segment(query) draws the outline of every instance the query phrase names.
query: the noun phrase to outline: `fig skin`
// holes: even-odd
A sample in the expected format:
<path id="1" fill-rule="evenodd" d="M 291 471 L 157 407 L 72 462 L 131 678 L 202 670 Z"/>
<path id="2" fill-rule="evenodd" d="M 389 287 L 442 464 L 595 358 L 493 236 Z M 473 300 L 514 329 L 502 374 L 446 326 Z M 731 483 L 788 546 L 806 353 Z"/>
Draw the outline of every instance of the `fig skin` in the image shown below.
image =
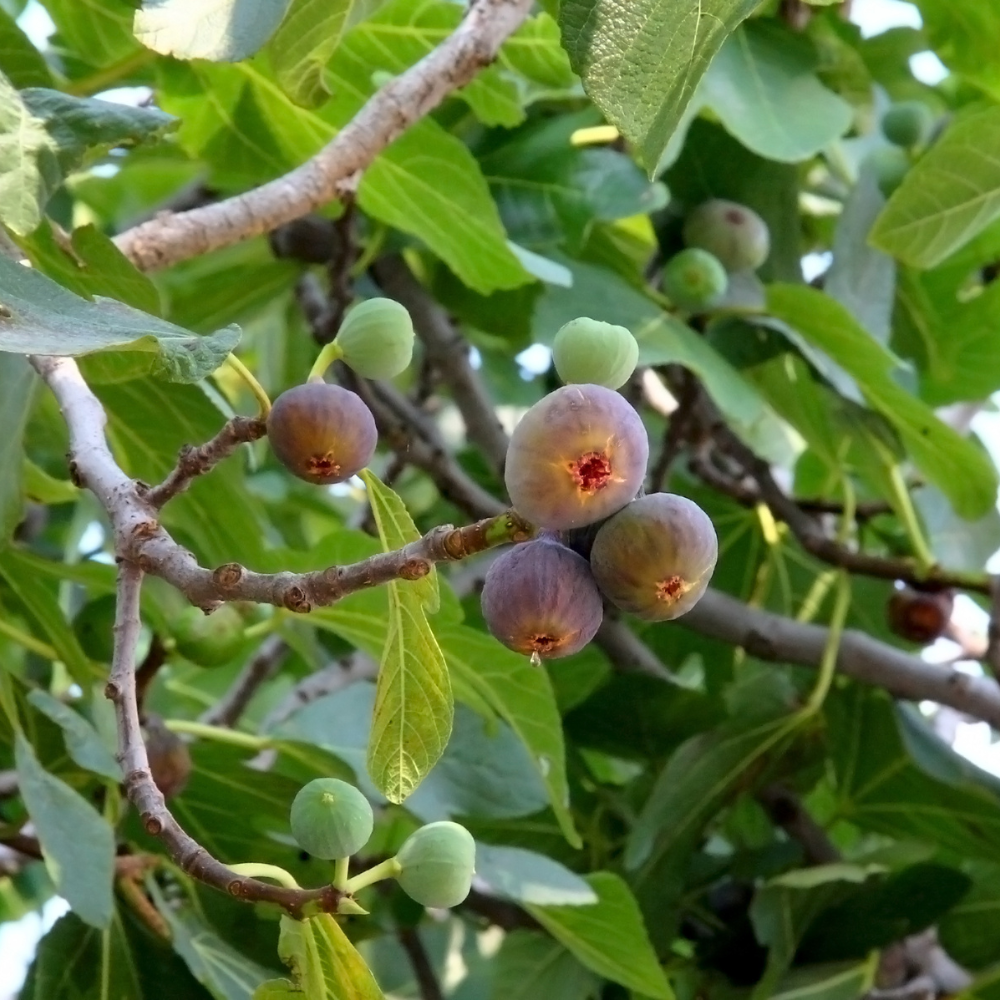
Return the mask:
<path id="1" fill-rule="evenodd" d="M 539 527 L 557 531 L 583 526 L 611 515 L 631 500 L 642 484 L 648 458 L 648 440 L 640 417 L 627 401 L 614 391 L 594 384 L 569 385 L 553 391 L 528 410 L 513 431 L 505 465 L 505 484 L 516 512 Z"/>
<path id="2" fill-rule="evenodd" d="M 429 907 L 446 908 L 458 905 L 468 896 L 475 867 L 475 843 L 469 831 L 458 824 L 448 821 L 439 821 L 420 828 L 405 841 L 395 858 L 401 869 L 396 878 L 403 891 L 417 902 Z"/>
<path id="3" fill-rule="evenodd" d="M 296 476 L 311 483 L 322 485 L 342 483 L 367 466 L 375 450 L 378 434 L 373 416 L 359 396 L 339 386 L 323 382 L 311 382 L 287 390 L 276 399 L 267 419 L 268 435 L 272 449 L 281 463 Z"/>
<path id="4" fill-rule="evenodd" d="M 881 129 L 887 140 L 896 146 L 906 148 L 922 145 L 928 138 L 933 127 L 934 117 L 929 107 L 920 100 L 911 100 L 898 103 L 887 110 L 881 121 Z"/>
<path id="5" fill-rule="evenodd" d="M 911 166 L 910 159 L 904 150 L 894 146 L 877 148 L 865 160 L 873 166 L 878 185 L 883 195 L 888 199 L 902 183 Z"/>
<path id="6" fill-rule="evenodd" d="M 293 800 L 290 813 L 290 824 L 293 836 L 302 848 L 314 857 L 329 860 L 335 860 L 350 857 L 362 849 L 371 837 L 375 819 L 370 803 L 358 789 L 337 778 L 313 779 L 300 789 Z"/>
<path id="7" fill-rule="evenodd" d="M 565 384 L 581 383 L 598 385 L 615 390 L 625 384 L 637 366 L 639 349 L 635 338 L 627 328 L 581 316 L 563 325 L 553 340 L 553 362 L 560 378 Z"/>
<path id="8" fill-rule="evenodd" d="M 155 716 L 149 716 L 145 723 L 145 742 L 150 771 L 153 781 L 165 798 L 170 798 L 182 792 L 187 784 L 193 768 L 192 759 L 187 745 L 181 737 L 167 729 L 162 720 Z"/>
<path id="9" fill-rule="evenodd" d="M 171 624 L 171 633 L 178 651 L 185 659 L 204 667 L 222 666 L 232 660 L 243 647 L 245 623 L 238 611 L 230 605 L 224 604 L 209 615 L 194 607 L 187 608 Z"/>
<path id="10" fill-rule="evenodd" d="M 681 251 L 668 261 L 662 272 L 662 289 L 677 307 L 692 312 L 699 311 L 717 302 L 726 292 L 728 285 L 728 275 L 721 262 L 711 252 L 692 247 Z"/>
<path id="11" fill-rule="evenodd" d="M 886 606 L 886 616 L 890 629 L 897 635 L 914 643 L 929 644 L 944 635 L 951 618 L 954 604 L 954 593 L 950 590 L 922 591 L 907 587 L 892 592 Z"/>
<path id="12" fill-rule="evenodd" d="M 729 273 L 756 270 L 765 262 L 770 252 L 770 233 L 767 225 L 757 213 L 745 205 L 722 199 L 713 199 L 698 205 L 688 216 L 683 227 L 683 237 L 687 246 L 705 250 L 714 255 Z"/>
<path id="13" fill-rule="evenodd" d="M 600 590 L 616 607 L 647 621 L 672 620 L 686 613 L 701 599 L 708 585 L 718 557 L 718 539 L 713 525 L 707 514 L 693 501 L 675 494 L 657 493 L 637 499 L 609 520 L 598 532 L 591 553 L 591 567 Z"/>
<path id="14" fill-rule="evenodd" d="M 482 611 L 490 633 L 511 650 L 530 656 L 536 654 L 541 659 L 554 659 L 570 655 L 582 649 L 596 634 L 603 618 L 603 602 L 586 559 L 553 538 L 545 536 L 514 546 L 495 560 L 487 572 L 481 596 Z"/>
<path id="15" fill-rule="evenodd" d="M 97 662 L 110 663 L 113 655 L 114 635 L 113 629 L 116 613 L 116 595 L 106 594 L 89 601 L 80 608 L 72 622 L 72 628 L 81 648 L 88 658 Z"/>
<path id="16" fill-rule="evenodd" d="M 360 303 L 348 311 L 335 340 L 341 350 L 343 362 L 363 378 L 378 379 L 389 379 L 401 373 L 411 363 L 414 341 L 414 330 L 410 314 L 400 303 L 388 298 L 373 298 Z"/>

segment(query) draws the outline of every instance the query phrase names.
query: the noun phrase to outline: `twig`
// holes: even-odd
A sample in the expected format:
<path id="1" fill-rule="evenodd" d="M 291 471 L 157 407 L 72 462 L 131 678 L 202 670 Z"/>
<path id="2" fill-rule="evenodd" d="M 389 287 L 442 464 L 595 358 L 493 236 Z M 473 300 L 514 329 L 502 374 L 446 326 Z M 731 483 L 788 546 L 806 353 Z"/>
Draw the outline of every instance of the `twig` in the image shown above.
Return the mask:
<path id="1" fill-rule="evenodd" d="M 417 930 L 412 927 L 400 927 L 397 931 L 397 936 L 401 946 L 406 953 L 413 969 L 422 1000 L 443 1000 L 443 994 L 436 974 L 430 962 L 428 954 Z"/>
<path id="2" fill-rule="evenodd" d="M 149 649 L 142 663 L 135 672 L 136 698 L 140 720 L 145 722 L 144 704 L 148 689 L 160 668 L 165 664 L 167 657 L 167 649 L 158 635 L 154 633 L 152 637 Z"/>
<path id="3" fill-rule="evenodd" d="M 624 673 L 638 673 L 674 683 L 678 680 L 675 676 L 637 635 L 622 621 L 606 611 L 605 616 L 594 640 L 611 661 L 617 670 Z"/>
<path id="4" fill-rule="evenodd" d="M 478 71 L 493 61 L 501 44 L 523 21 L 532 6 L 531 0 L 475 0 L 456 30 L 426 57 L 382 87 L 328 145 L 300 167 L 249 192 L 183 213 L 162 215 L 116 237 L 117 247 L 141 270 L 162 268 L 272 230 L 352 191 L 361 173 L 384 148 L 453 92 L 471 81 Z"/>
<path id="5" fill-rule="evenodd" d="M 680 377 L 677 408 L 668 419 L 660 453 L 649 477 L 649 492 L 661 492 L 672 464 L 684 445 L 692 420 L 692 408 L 697 397 L 698 385 L 693 376 L 685 369 Z"/>
<path id="6" fill-rule="evenodd" d="M 277 673 L 289 651 L 287 645 L 280 636 L 272 635 L 266 638 L 252 658 L 246 664 L 231 686 L 215 704 L 200 716 L 199 721 L 205 724 L 222 727 L 232 727 L 236 725 L 259 687 Z"/>
<path id="7" fill-rule="evenodd" d="M 810 865 L 822 865 L 840 860 L 840 853 L 825 831 L 808 812 L 797 795 L 788 788 L 776 784 L 765 787 L 758 793 L 757 798 L 765 808 L 773 822 L 802 847 L 806 862 Z"/>
<path id="8" fill-rule="evenodd" d="M 266 435 L 266 423 L 259 418 L 238 416 L 229 420 L 214 438 L 200 446 L 185 445 L 180 452 L 177 465 L 160 485 L 147 490 L 146 500 L 152 507 L 160 508 L 168 501 L 188 488 L 194 479 L 211 471 L 218 463 L 231 455 L 243 444 L 258 440 Z"/>
<path id="9" fill-rule="evenodd" d="M 426 350 L 428 357 L 437 368 L 449 388 L 465 423 L 468 439 L 478 445 L 495 472 L 502 470 L 506 456 L 508 440 L 482 379 L 469 362 L 469 346 L 443 310 L 416 279 L 401 256 L 393 254 L 382 258 L 374 264 L 372 270 L 377 282 L 387 294 L 405 306 L 410 313 L 417 333 Z"/>
<path id="10" fill-rule="evenodd" d="M 985 655 L 985 661 L 994 677 L 1000 678 L 1000 576 L 992 575 L 990 578 L 991 604 L 990 619 L 988 629 L 988 640 Z"/>

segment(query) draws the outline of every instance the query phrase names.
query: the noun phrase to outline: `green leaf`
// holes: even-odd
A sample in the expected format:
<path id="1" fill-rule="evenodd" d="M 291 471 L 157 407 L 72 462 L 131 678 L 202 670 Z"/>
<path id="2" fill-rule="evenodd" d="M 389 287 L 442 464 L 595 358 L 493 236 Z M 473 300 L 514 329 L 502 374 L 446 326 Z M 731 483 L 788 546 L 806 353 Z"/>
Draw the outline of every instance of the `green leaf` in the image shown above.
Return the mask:
<path id="1" fill-rule="evenodd" d="M 859 326 L 847 309 L 821 292 L 807 287 L 776 284 L 768 287 L 768 308 L 773 315 L 787 323 L 823 351 L 855 379 L 869 404 L 895 427 L 916 464 L 931 482 L 945 493 L 960 516 L 970 519 L 980 517 L 996 502 L 997 473 L 990 460 L 972 441 L 962 437 L 939 419 L 924 403 L 903 389 L 894 381 L 891 373 L 896 364 L 894 356 Z"/>
<path id="2" fill-rule="evenodd" d="M 44 58 L 8 13 L 0 9 L 0 64 L 8 78 L 16 88 L 35 87 L 45 87 L 52 85 L 52 77 Z"/>
<path id="3" fill-rule="evenodd" d="M 385 0 L 292 0 L 287 13 L 270 44 L 269 50 L 278 82 L 295 103 L 308 107 L 317 107 L 330 96 L 323 77 L 326 65 L 338 46 L 344 33 L 353 25 L 369 15 L 382 4 Z"/>
<path id="4" fill-rule="evenodd" d="M 996 65 L 994 55 L 1000 42 L 1000 13 L 994 5 L 980 3 L 975 0 L 915 0 L 923 21 L 923 29 L 930 46 L 948 67 L 988 92 L 995 100 L 1000 98 L 1000 71 Z"/>
<path id="5" fill-rule="evenodd" d="M 566 50 L 591 99 L 637 148 L 647 169 L 653 174 L 698 83 L 726 36 L 758 6 L 758 0 L 633 0 L 625 6 L 616 0 L 562 0 L 559 18 Z"/>
<path id="6" fill-rule="evenodd" d="M 58 238 L 51 224 L 46 220 L 29 236 L 18 241 L 33 265 L 78 295 L 90 300 L 96 295 L 107 296 L 150 314 L 160 315 L 160 293 L 150 278 L 138 270 L 118 249 L 112 241 L 92 224 L 75 229 L 68 240 Z"/>
<path id="7" fill-rule="evenodd" d="M 139 4 L 132 0 L 46 0 L 46 9 L 55 23 L 60 38 L 81 55 L 89 66 L 102 67 L 136 52 L 140 47 L 132 32 L 134 8 Z"/>
<path id="8" fill-rule="evenodd" d="M 146 0 L 134 18 L 134 32 L 139 41 L 154 51 L 180 59 L 200 59 L 235 62 L 249 57 L 265 44 L 281 22 L 291 0 L 150 0 Z"/>
<path id="9" fill-rule="evenodd" d="M 427 620 L 425 609 L 436 606 L 439 600 L 436 578 L 430 576 L 414 582 L 393 581 L 388 584 L 389 604 L 388 630 L 381 659 L 367 763 L 368 771 L 379 790 L 392 802 L 401 802 L 414 791 L 443 753 L 452 729 L 454 707 L 449 674 L 441 649 Z M 385 552 L 420 537 L 401 500 L 368 470 L 362 473 Z"/>
<path id="10" fill-rule="evenodd" d="M 92 679 L 92 669 L 64 615 L 59 604 L 56 588 L 33 572 L 33 557 L 11 546 L 0 550 L 0 576 L 23 606 L 25 613 L 36 628 L 54 649 L 77 683 L 87 687 Z"/>
<path id="11" fill-rule="evenodd" d="M 268 981 L 254 995 L 253 1000 L 281 1000 L 285 997 L 305 997 L 309 1000 L 382 1000 L 383 995 L 365 962 L 332 916 L 321 914 L 299 922 L 282 914 L 278 954 L 292 970 L 293 982 Z"/>
<path id="12" fill-rule="evenodd" d="M 477 883 L 483 882 L 490 895 L 524 904 L 549 905 L 589 905 L 598 902 L 596 893 L 585 880 L 549 857 L 522 848 L 476 844 L 476 867 Z"/>
<path id="13" fill-rule="evenodd" d="M 530 752 L 532 762 L 547 788 L 551 805 L 566 839 L 576 848 L 582 844 L 571 817 L 562 726 L 551 683 L 546 672 L 532 667 L 528 658 L 505 649 L 491 637 L 465 625 L 438 629 L 438 634 L 449 669 L 475 690 L 517 734 Z"/>
<path id="14" fill-rule="evenodd" d="M 173 381 L 195 382 L 216 370 L 239 340 L 239 330 L 231 326 L 210 336 L 200 337 L 172 324 L 109 299 L 84 300 L 33 269 L 2 257 L 0 261 L 0 303 L 4 308 L 0 318 L 0 351 L 77 356 L 102 352 L 98 364 L 109 364 L 117 377 L 132 377 L 150 370 Z M 122 359 L 123 351 L 137 356 Z"/>
<path id="15" fill-rule="evenodd" d="M 25 497 L 48 506 L 76 501 L 80 494 L 80 489 L 70 481 L 55 478 L 25 457 L 22 467 L 22 474 Z M 4 361 L 7 357 L 17 359 L 17 356 L 3 354 L 0 358 L 0 369 L 3 368 Z"/>
<path id="16" fill-rule="evenodd" d="M 958 118 L 908 172 L 875 223 L 871 236 L 872 244 L 910 265 L 919 268 L 934 267 L 1000 217 L 1000 162 L 991 153 L 1000 141 L 1000 107 L 993 106 Z"/>
<path id="17" fill-rule="evenodd" d="M 113 754 L 108 750 L 95 729 L 84 717 L 42 689 L 35 689 L 28 694 L 27 699 L 32 705 L 63 729 L 67 749 L 74 762 L 85 769 L 108 778 L 117 784 L 122 781 L 122 771 Z"/>
<path id="18" fill-rule="evenodd" d="M 853 111 L 846 102 L 822 85 L 815 73 L 818 63 L 815 53 L 807 41 L 772 22 L 750 22 L 738 29 L 725 43 L 713 61 L 703 81 L 700 97 L 716 112 L 726 129 L 748 148 L 769 159 L 785 162 L 799 162 L 813 156 L 846 132 L 852 123 Z"/>
<path id="19" fill-rule="evenodd" d="M 0 546 L 8 541 L 21 520 L 23 507 L 22 484 L 23 439 L 36 384 L 34 371 L 25 358 L 0 352 L 0 427 L 5 428 L 0 441 Z"/>
<path id="20" fill-rule="evenodd" d="M 779 983 L 769 1000 L 854 1000 L 865 995 L 874 986 L 875 968 L 871 962 L 853 963 L 800 966 L 792 969 Z"/>
<path id="21" fill-rule="evenodd" d="M 595 975 L 557 941 L 543 934 L 522 930 L 516 930 L 506 934 L 495 960 L 491 997 L 495 1000 L 536 1000 L 541 997 L 551 1000 L 584 1000 L 593 995 L 597 983 Z"/>
<path id="22" fill-rule="evenodd" d="M 39 224 L 48 200 L 69 173 L 82 164 L 87 156 L 120 146 L 129 146 L 157 140 L 177 125 L 175 118 L 156 109 L 135 108 L 96 99 L 72 97 L 54 90 L 31 88 L 18 92 L 7 78 L 0 73 L 0 201 L 4 206 L 4 222 L 17 234 L 27 234 Z"/>
<path id="23" fill-rule="evenodd" d="M 95 928 L 107 928 L 114 911 L 112 888 L 114 869 L 115 844 L 113 831 L 105 819 L 73 789 L 40 767 L 31 744 L 18 732 L 15 743 L 15 756 L 19 787 L 41 844 L 47 867 L 59 894 L 63 896 L 81 919 Z"/>
<path id="24" fill-rule="evenodd" d="M 776 748 L 791 734 L 799 723 L 798 717 L 785 715 L 765 720 L 731 722 L 700 734 L 685 742 L 670 758 L 661 772 L 632 830 L 625 852 L 626 867 L 634 869 L 699 835 L 706 821 L 718 808 L 735 783 L 751 765 Z"/>
<path id="25" fill-rule="evenodd" d="M 587 906 L 540 906 L 528 904 L 526 908 L 554 938 L 567 948 L 578 960 L 598 974 L 633 990 L 646 997 L 673 1000 L 673 993 L 649 941 L 639 908 L 629 888 L 621 878 L 608 872 L 599 872 L 587 876 L 586 880 L 598 895 L 598 903 Z"/>

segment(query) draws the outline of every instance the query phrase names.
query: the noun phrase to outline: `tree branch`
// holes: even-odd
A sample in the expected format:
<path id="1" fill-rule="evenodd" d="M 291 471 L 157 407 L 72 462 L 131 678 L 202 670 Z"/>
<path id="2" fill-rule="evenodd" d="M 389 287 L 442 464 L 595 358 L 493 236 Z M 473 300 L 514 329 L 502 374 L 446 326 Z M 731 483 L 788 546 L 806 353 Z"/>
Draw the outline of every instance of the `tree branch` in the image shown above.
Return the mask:
<path id="1" fill-rule="evenodd" d="M 263 642 L 255 654 L 247 663 L 222 697 L 209 709 L 201 715 L 199 721 L 205 724 L 222 727 L 232 727 L 236 725 L 260 686 L 277 673 L 289 651 L 288 647 L 280 636 L 270 635 Z"/>
<path id="2" fill-rule="evenodd" d="M 400 927 L 397 932 L 399 942 L 408 957 L 413 970 L 420 993 L 421 1000 L 443 1000 L 443 993 L 425 947 L 416 928 L 410 927 Z"/>
<path id="3" fill-rule="evenodd" d="M 455 32 L 424 58 L 377 91 L 330 143 L 305 163 L 289 173 L 238 196 L 181 213 L 161 215 L 116 237 L 117 247 L 141 270 L 162 268 L 272 230 L 355 189 L 360 174 L 384 148 L 457 89 L 470 82 L 478 71 L 493 61 L 501 44 L 524 20 L 532 5 L 531 0 L 475 0 Z"/>

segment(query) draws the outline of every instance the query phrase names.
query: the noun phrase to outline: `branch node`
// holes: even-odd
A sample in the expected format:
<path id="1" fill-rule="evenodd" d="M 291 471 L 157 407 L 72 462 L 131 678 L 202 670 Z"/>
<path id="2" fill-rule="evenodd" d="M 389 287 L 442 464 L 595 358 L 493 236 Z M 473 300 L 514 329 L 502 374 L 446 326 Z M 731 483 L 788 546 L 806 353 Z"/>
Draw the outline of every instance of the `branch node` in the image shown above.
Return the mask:
<path id="1" fill-rule="evenodd" d="M 427 560 L 421 559 L 412 559 L 402 564 L 399 570 L 399 574 L 400 578 L 410 581 L 415 581 L 427 576 L 430 572 L 431 568 L 431 564 Z"/>
<path id="2" fill-rule="evenodd" d="M 233 562 L 220 566 L 214 570 L 212 575 L 213 581 L 220 589 L 226 591 L 231 590 L 238 586 L 243 578 L 245 571 L 243 566 L 237 563 Z"/>
<path id="3" fill-rule="evenodd" d="M 283 596 L 283 606 L 289 610 L 298 613 L 305 614 L 311 612 L 312 606 L 303 589 L 299 586 L 293 585 L 286 590 Z"/>

